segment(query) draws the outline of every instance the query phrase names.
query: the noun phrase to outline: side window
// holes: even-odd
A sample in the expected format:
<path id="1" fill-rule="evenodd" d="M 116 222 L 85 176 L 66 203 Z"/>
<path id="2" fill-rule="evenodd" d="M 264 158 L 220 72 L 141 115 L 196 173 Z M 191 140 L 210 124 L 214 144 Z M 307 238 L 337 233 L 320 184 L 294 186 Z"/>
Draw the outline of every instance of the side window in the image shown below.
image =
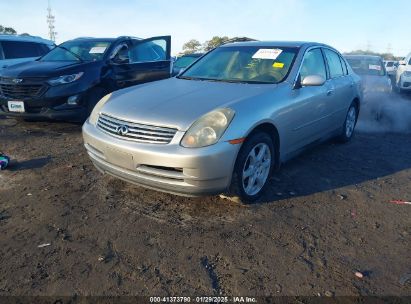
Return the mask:
<path id="1" fill-rule="evenodd" d="M 346 63 L 344 59 L 340 56 L 339 57 L 343 70 L 343 74 L 346 75 L 348 75 L 348 71 Z"/>
<path id="2" fill-rule="evenodd" d="M 326 69 L 323 56 L 321 51 L 320 48 L 316 48 L 307 52 L 305 55 L 303 63 L 301 67 L 300 75 L 301 77 L 301 82 L 305 77 L 309 75 L 318 75 L 323 77 L 327 80 Z"/>
<path id="3" fill-rule="evenodd" d="M 155 61 L 162 61 L 166 60 L 166 46 L 167 44 L 165 40 L 159 39 L 161 40 L 152 40 L 144 42 L 138 43 L 130 49 L 129 55 L 130 57 L 130 63 L 148 62 Z"/>
<path id="4" fill-rule="evenodd" d="M 338 54 L 328 49 L 324 49 L 325 57 L 326 57 L 329 68 L 330 73 L 330 77 L 333 78 L 339 77 L 344 75 L 343 70 L 340 59 Z"/>
<path id="5" fill-rule="evenodd" d="M 408 65 L 411 65 L 411 58 L 410 56 L 408 63 Z"/>
<path id="6" fill-rule="evenodd" d="M 10 41 L 4 41 L 2 42 L 3 52 L 5 59 L 27 58 L 30 57 L 38 57 L 44 55 L 45 53 L 42 49 L 42 47 L 37 43 L 32 42 Z"/>

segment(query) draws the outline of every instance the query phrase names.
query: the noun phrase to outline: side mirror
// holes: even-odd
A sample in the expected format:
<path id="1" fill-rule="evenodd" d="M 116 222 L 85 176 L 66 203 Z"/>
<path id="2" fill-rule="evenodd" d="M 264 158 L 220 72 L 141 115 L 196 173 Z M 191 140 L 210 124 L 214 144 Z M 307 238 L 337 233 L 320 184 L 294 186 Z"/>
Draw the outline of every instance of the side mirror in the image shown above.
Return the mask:
<path id="1" fill-rule="evenodd" d="M 317 75 L 307 75 L 301 82 L 301 86 L 322 86 L 326 81 L 326 80 L 323 76 Z"/>

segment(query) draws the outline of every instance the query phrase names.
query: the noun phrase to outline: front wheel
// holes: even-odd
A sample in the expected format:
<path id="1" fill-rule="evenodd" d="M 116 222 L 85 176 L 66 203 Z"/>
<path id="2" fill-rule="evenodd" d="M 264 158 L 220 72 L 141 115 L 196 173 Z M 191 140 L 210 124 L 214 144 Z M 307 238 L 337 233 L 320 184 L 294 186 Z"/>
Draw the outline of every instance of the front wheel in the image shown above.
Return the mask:
<path id="1" fill-rule="evenodd" d="M 239 197 L 242 202 L 247 203 L 247 202 L 251 203 L 260 198 L 267 186 L 270 175 L 275 162 L 275 152 L 272 138 L 267 133 L 257 133 L 252 135 L 246 141 L 242 147 L 237 158 L 233 174 L 232 181 L 228 195 Z"/>
<path id="2" fill-rule="evenodd" d="M 349 108 L 348 113 L 347 111 L 346 119 L 343 126 L 342 131 L 338 139 L 342 142 L 346 142 L 350 141 L 354 134 L 354 132 L 358 117 L 358 107 L 354 102 Z"/>

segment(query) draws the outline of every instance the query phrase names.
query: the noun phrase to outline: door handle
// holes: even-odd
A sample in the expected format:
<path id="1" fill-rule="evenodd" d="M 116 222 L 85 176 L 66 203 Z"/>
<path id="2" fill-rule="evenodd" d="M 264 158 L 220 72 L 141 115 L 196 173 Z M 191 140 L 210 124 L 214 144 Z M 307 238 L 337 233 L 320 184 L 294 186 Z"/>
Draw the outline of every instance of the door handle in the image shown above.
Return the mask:
<path id="1" fill-rule="evenodd" d="M 327 92 L 327 96 L 331 96 L 333 94 L 334 90 L 328 90 Z"/>

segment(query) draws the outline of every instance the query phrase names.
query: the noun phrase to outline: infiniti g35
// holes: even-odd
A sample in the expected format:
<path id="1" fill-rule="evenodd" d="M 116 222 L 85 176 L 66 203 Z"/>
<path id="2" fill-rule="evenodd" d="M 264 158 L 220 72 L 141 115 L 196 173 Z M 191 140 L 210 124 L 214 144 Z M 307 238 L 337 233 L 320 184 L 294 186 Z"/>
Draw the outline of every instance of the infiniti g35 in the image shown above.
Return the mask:
<path id="1" fill-rule="evenodd" d="M 208 53 L 177 77 L 124 89 L 105 96 L 99 102 L 83 126 L 83 134 L 85 146 L 92 161 L 99 170 L 124 180 L 150 188 L 176 194 L 193 196 L 226 193 L 249 202 L 257 200 L 269 185 L 268 181 L 271 171 L 310 144 L 332 137 L 337 137 L 344 142 L 350 140 L 353 135 L 361 103 L 360 80 L 337 50 L 323 44 L 299 42 L 243 42 L 224 45 Z"/>

